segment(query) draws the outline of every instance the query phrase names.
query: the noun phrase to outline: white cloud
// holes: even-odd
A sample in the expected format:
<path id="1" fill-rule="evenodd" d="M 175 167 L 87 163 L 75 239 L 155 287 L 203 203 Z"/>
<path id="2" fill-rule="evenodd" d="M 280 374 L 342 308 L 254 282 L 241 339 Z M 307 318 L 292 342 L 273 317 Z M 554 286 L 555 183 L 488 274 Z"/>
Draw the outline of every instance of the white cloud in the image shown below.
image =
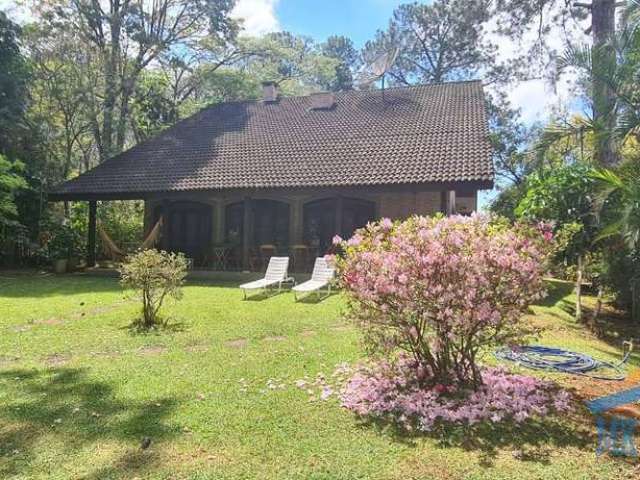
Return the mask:
<path id="1" fill-rule="evenodd" d="M 280 25 L 276 15 L 275 8 L 280 0 L 239 0 L 234 8 L 232 12 L 232 16 L 243 20 L 243 34 L 250 36 L 258 36 L 275 31 L 280 30 Z"/>
<path id="2" fill-rule="evenodd" d="M 507 88 L 507 95 L 513 106 L 521 108 L 523 121 L 528 124 L 538 121 L 545 122 L 552 110 L 571 103 L 576 93 L 572 91 L 577 77 L 574 71 L 565 73 L 553 84 L 547 79 L 539 78 L 515 82 Z M 513 39 L 498 34 L 494 31 L 497 25 L 495 20 L 488 25 L 490 39 L 499 47 L 495 55 L 503 62 L 517 57 L 524 52 L 528 52 L 539 41 L 537 28 L 532 27 L 519 39 Z M 567 33 L 576 38 L 581 38 L 582 43 L 589 40 L 583 36 L 584 27 L 573 21 L 566 24 L 564 28 L 559 25 L 553 25 L 546 38 L 546 48 L 560 54 L 566 49 L 566 38 Z M 536 76 L 536 69 L 542 74 L 550 66 L 541 65 L 530 65 L 532 76 Z M 554 11 L 545 12 L 546 18 L 552 18 Z"/>
<path id="3" fill-rule="evenodd" d="M 21 24 L 31 21 L 35 18 L 34 17 L 30 9 L 23 5 L 17 4 L 15 0 L 0 0 L 0 11 L 4 11 L 7 15 L 9 19 L 16 23 Z"/>

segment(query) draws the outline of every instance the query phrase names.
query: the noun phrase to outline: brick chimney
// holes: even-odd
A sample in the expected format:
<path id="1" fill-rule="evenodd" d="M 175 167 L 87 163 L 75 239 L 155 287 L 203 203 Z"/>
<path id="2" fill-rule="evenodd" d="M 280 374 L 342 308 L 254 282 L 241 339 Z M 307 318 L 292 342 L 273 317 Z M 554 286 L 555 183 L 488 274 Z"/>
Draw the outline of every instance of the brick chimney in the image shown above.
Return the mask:
<path id="1" fill-rule="evenodd" d="M 335 105 L 335 95 L 331 92 L 322 92 L 318 93 L 314 93 L 310 95 L 310 106 L 311 110 L 327 110 L 332 109 Z"/>
<path id="2" fill-rule="evenodd" d="M 278 97 L 278 84 L 273 81 L 267 81 L 262 83 L 263 91 L 263 102 L 273 102 L 277 101 Z"/>

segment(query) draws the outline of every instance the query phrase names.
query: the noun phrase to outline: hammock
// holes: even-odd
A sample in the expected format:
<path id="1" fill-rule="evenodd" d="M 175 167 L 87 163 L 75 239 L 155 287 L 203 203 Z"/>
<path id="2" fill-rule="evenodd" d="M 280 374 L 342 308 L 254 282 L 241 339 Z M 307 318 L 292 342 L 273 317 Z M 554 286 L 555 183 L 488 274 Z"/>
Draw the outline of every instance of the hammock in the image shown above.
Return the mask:
<path id="1" fill-rule="evenodd" d="M 97 227 L 98 232 L 102 241 L 103 253 L 109 258 L 114 261 L 120 261 L 127 255 L 109 236 L 99 223 Z M 141 245 L 139 249 L 142 250 L 146 250 L 154 247 L 159 239 L 162 225 L 162 216 L 154 226 Z"/>

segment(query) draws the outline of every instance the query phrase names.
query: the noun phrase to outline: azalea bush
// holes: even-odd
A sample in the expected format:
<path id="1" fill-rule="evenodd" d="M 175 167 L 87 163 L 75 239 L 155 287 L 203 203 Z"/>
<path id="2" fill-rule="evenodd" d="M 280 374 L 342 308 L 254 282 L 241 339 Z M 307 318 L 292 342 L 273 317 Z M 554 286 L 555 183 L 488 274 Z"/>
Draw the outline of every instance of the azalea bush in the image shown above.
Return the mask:
<path id="1" fill-rule="evenodd" d="M 384 219 L 356 232 L 347 242 L 336 239 L 344 253 L 337 260 L 343 284 L 348 294 L 348 315 L 361 329 L 370 352 L 388 357 L 399 351 L 407 353 L 415 362 L 421 373 L 414 379 L 423 386 L 456 384 L 477 389 L 482 383 L 482 375 L 477 360 L 480 353 L 488 347 L 518 340 L 524 333 L 520 320 L 529 305 L 545 295 L 543 276 L 552 236 L 544 226 L 510 225 L 487 216 L 429 217 L 414 217 L 402 223 Z"/>
<path id="2" fill-rule="evenodd" d="M 177 300 L 182 297 L 182 287 L 187 274 L 187 261 L 183 254 L 170 253 L 163 251 L 149 250 L 140 251 L 127 257 L 125 261 L 120 267 L 121 281 L 122 286 L 133 290 L 142 303 L 142 317 L 139 325 L 144 328 L 151 328 L 159 323 L 159 311 L 167 297 L 173 298 Z"/>
<path id="3" fill-rule="evenodd" d="M 506 221 L 486 216 L 475 215 L 470 217 L 414 217 L 401 223 L 385 219 L 358 230 L 350 240 L 334 239 L 341 252 L 336 259 L 348 300 L 347 316 L 355 322 L 362 332 L 365 344 L 375 360 L 356 372 L 341 391 L 343 405 L 361 415 L 390 417 L 402 424 L 429 430 L 438 422 L 473 424 L 481 420 L 500 421 L 506 419 L 522 420 L 566 408 L 567 396 L 556 392 L 549 383 L 491 368 L 481 368 L 478 362 L 480 354 L 498 345 L 520 342 L 527 333 L 520 319 L 531 303 L 546 295 L 543 277 L 548 258 L 553 250 L 553 236 L 548 225 L 511 225 Z"/>

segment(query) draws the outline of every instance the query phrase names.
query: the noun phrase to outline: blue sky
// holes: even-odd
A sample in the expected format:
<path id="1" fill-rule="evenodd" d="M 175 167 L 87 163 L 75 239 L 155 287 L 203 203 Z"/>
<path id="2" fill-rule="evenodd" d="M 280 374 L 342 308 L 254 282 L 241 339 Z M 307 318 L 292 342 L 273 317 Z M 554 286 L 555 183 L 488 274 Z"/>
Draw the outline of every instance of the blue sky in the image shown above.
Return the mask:
<path id="1" fill-rule="evenodd" d="M 281 0 L 275 7 L 276 14 L 282 28 L 298 33 L 308 35 L 320 40 L 332 35 L 344 35 L 350 37 L 359 48 L 368 40 L 372 38 L 377 29 L 386 27 L 391 16 L 393 9 L 403 2 L 396 0 L 327 0 L 323 1 L 305 0 Z"/>

